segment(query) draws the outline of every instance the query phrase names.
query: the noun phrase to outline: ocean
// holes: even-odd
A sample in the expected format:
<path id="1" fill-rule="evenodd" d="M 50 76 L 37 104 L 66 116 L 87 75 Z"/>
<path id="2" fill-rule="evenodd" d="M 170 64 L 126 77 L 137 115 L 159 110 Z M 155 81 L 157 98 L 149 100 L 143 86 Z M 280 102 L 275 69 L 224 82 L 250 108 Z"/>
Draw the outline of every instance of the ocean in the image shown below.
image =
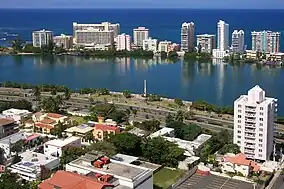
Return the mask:
<path id="1" fill-rule="evenodd" d="M 170 40 L 174 42 L 180 43 L 180 27 L 183 22 L 195 22 L 196 34 L 201 34 L 205 33 L 212 34 L 216 34 L 217 30 L 217 22 L 221 19 L 230 24 L 230 34 L 235 29 L 241 29 L 245 31 L 245 43 L 250 50 L 251 46 L 251 31 L 269 30 L 283 32 L 284 28 L 283 20 L 284 16 L 284 10 L 202 10 L 180 9 L 33 9 L 0 9 L 1 16 L 0 19 L 0 39 L 5 37 L 5 33 L 12 34 L 18 34 L 22 38 L 26 40 L 31 41 L 33 30 L 46 29 L 54 31 L 55 35 L 63 33 L 68 34 L 72 34 L 72 22 L 85 23 L 97 23 L 105 21 L 116 23 L 120 23 L 122 33 L 126 33 L 132 35 L 132 29 L 140 26 L 144 26 L 150 29 L 150 36 L 162 40 Z M 6 41 L 0 41 L 2 44 L 9 41 L 9 36 Z M 284 52 L 284 44 L 280 49 Z M 282 35 L 281 40 L 284 41 L 284 35 Z"/>

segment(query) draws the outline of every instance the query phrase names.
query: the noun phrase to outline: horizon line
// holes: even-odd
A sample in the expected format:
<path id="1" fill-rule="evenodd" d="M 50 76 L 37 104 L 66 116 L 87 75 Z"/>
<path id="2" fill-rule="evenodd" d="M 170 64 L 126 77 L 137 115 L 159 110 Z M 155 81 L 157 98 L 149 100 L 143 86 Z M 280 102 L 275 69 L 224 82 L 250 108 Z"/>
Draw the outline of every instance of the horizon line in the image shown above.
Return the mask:
<path id="1" fill-rule="evenodd" d="M 180 10 L 261 10 L 265 11 L 265 10 L 269 11 L 274 10 L 283 10 L 284 12 L 284 8 L 189 8 L 175 7 L 177 8 L 162 7 L 158 8 L 154 7 L 153 8 L 149 7 L 142 8 L 138 7 L 120 7 L 114 8 L 116 7 L 111 8 L 103 7 L 94 8 L 84 7 L 79 8 L 67 7 L 40 7 L 36 8 L 20 7 L 0 7 L 0 10 L 58 10 L 63 9 L 68 10 L 91 10 L 102 9 L 107 10 L 105 9 L 111 10 L 124 9 L 143 10 L 147 9 L 158 10 L 171 10 L 175 9 Z"/>

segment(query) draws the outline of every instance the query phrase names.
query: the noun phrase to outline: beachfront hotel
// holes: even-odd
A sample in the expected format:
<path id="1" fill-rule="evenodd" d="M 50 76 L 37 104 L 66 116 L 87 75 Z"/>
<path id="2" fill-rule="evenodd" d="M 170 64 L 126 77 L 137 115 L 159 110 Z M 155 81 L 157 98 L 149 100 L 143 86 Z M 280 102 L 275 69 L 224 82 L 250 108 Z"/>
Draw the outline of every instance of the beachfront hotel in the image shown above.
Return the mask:
<path id="1" fill-rule="evenodd" d="M 241 95 L 234 103 L 234 143 L 240 147 L 240 151 L 245 154 L 248 158 L 253 159 L 265 161 L 270 159 L 270 156 L 273 150 L 274 123 L 275 115 L 277 111 L 277 99 L 271 98 L 265 96 L 265 91 L 261 89 L 257 84 L 256 86 L 249 90 L 247 95 Z"/>
<path id="2" fill-rule="evenodd" d="M 216 48 L 216 36 L 214 35 L 204 34 L 200 34 L 202 35 L 197 35 L 197 47 L 201 46 L 201 52 L 211 53 L 214 48 Z"/>
<path id="3" fill-rule="evenodd" d="M 229 51 L 229 24 L 221 20 L 217 23 L 217 49 L 213 49 L 213 57 L 216 58 L 224 58 L 227 54 L 228 49 Z"/>
<path id="4" fill-rule="evenodd" d="M 186 22 L 182 24 L 181 29 L 181 51 L 189 52 L 193 52 L 194 50 L 194 46 L 195 30 L 195 26 L 193 22 L 187 23 Z"/>
<path id="5" fill-rule="evenodd" d="M 232 46 L 232 51 L 238 53 L 243 53 L 244 51 L 244 31 L 242 30 L 234 30 L 232 34 L 232 41 L 231 48 Z"/>
<path id="6" fill-rule="evenodd" d="M 33 46 L 36 47 L 40 47 L 48 45 L 48 44 L 53 42 L 53 33 L 54 32 L 50 31 L 43 29 L 44 30 L 34 31 L 32 34 Z"/>
<path id="7" fill-rule="evenodd" d="M 264 31 L 256 32 L 255 31 L 251 33 L 252 37 L 252 51 L 258 51 L 264 53 L 275 53 L 280 52 L 280 32 L 265 31 L 264 29 Z"/>
<path id="8" fill-rule="evenodd" d="M 133 29 L 133 33 L 134 45 L 139 46 L 137 47 L 142 47 L 143 45 L 143 40 L 148 39 L 149 37 L 149 29 L 148 29 L 144 27 L 140 27 Z"/>

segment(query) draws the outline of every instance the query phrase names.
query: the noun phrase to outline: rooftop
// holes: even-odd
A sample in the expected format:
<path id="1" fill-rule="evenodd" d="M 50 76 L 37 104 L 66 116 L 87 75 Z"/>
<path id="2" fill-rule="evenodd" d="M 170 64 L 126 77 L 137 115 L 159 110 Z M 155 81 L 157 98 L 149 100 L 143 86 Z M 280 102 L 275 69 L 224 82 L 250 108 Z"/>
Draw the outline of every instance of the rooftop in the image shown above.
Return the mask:
<path id="1" fill-rule="evenodd" d="M 140 177 L 148 173 L 153 170 L 142 167 L 129 164 L 125 163 L 126 162 L 117 161 L 113 159 L 111 159 L 110 163 L 106 165 L 102 168 L 98 168 L 92 165 L 91 162 L 97 159 L 98 159 L 99 155 L 95 153 L 89 153 L 69 163 L 69 165 L 77 167 L 80 167 L 91 172 L 94 172 L 104 174 L 109 174 L 118 177 L 124 177 L 128 179 L 134 180 L 138 177 Z"/>
<path id="2" fill-rule="evenodd" d="M 151 134 L 150 137 L 152 138 L 160 136 L 165 136 L 163 135 L 170 134 L 172 132 L 174 132 L 174 129 L 173 128 L 163 127 L 163 128 Z"/>
<path id="3" fill-rule="evenodd" d="M 9 136 L 5 137 L 1 139 L 0 138 L 0 143 L 3 144 L 16 143 L 17 141 L 24 140 L 26 138 L 25 133 L 21 132 L 20 132 L 13 134 Z"/>
<path id="4" fill-rule="evenodd" d="M 138 157 L 132 156 L 121 154 L 117 154 L 112 157 L 111 158 L 111 159 L 122 162 L 130 164 L 131 163 L 139 159 Z"/>
<path id="5" fill-rule="evenodd" d="M 46 124 L 39 122 L 34 124 L 36 125 L 34 126 L 42 128 L 53 129 L 54 127 L 53 126 L 49 124 Z"/>
<path id="6" fill-rule="evenodd" d="M 25 162 L 30 162 L 29 166 L 36 165 L 43 165 L 47 164 L 52 161 L 56 160 L 60 160 L 57 157 L 47 156 L 43 154 L 34 152 L 27 151 L 20 154 L 21 158 L 22 156 L 21 164 L 24 165 L 27 163 Z"/>
<path id="7" fill-rule="evenodd" d="M 77 126 L 76 126 L 66 129 L 65 132 L 71 133 L 75 132 L 78 133 L 85 134 L 92 131 L 94 129 L 87 124 L 82 124 Z"/>
<path id="8" fill-rule="evenodd" d="M 75 173 L 64 171 L 58 171 L 49 179 L 44 181 L 39 185 L 39 189 L 52 189 L 56 188 L 65 189 L 102 189 L 107 186 L 113 186 L 109 184 L 104 182 L 93 179 L 86 176 L 80 175 Z"/>
<path id="9" fill-rule="evenodd" d="M 59 118 L 64 117 L 64 115 L 53 113 L 48 113 L 47 116 L 49 117 L 58 119 Z"/>
<path id="10" fill-rule="evenodd" d="M 200 34 L 195 36 L 199 37 L 215 37 L 217 35 L 211 34 Z"/>
<path id="11" fill-rule="evenodd" d="M 251 160 L 248 160 L 245 154 L 241 153 L 240 153 L 233 156 L 225 156 L 224 159 L 225 162 L 229 162 L 233 164 L 249 166 L 253 167 L 253 171 L 259 171 L 260 167 L 260 166 L 257 165 L 257 163 Z"/>
<path id="12" fill-rule="evenodd" d="M 142 137 L 149 134 L 148 131 L 145 131 L 139 128 L 136 127 L 127 132 L 137 135 L 135 136 L 141 136 Z"/>
<path id="13" fill-rule="evenodd" d="M 13 119 L 4 118 L 0 118 L 0 126 L 3 126 L 11 124 L 15 122 Z"/>
<path id="14" fill-rule="evenodd" d="M 95 125 L 96 129 L 104 131 L 110 131 L 108 130 L 115 131 L 120 131 L 120 128 L 116 126 L 109 125 L 105 124 L 97 124 Z"/>
<path id="15" fill-rule="evenodd" d="M 32 113 L 27 110 L 17 109 L 12 108 L 7 110 L 6 110 L 2 112 L 4 115 L 17 115 L 22 116 Z"/>
<path id="16" fill-rule="evenodd" d="M 64 139 L 56 139 L 49 141 L 44 144 L 54 146 L 61 148 L 75 141 L 80 140 L 80 137 L 72 136 L 71 137 Z"/>
<path id="17" fill-rule="evenodd" d="M 29 136 L 24 140 L 26 141 L 30 141 L 41 136 L 40 134 L 33 134 Z"/>
<path id="18" fill-rule="evenodd" d="M 46 124 L 50 124 L 55 123 L 55 120 L 47 118 L 44 119 L 39 122 Z"/>

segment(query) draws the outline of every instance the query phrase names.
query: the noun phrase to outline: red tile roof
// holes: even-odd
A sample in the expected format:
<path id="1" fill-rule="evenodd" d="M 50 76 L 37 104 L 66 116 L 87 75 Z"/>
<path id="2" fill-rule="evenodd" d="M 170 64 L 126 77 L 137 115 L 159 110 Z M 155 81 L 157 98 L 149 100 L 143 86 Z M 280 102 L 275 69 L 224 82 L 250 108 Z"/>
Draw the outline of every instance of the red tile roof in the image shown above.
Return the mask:
<path id="1" fill-rule="evenodd" d="M 96 124 L 95 126 L 97 130 L 108 131 L 112 131 L 119 132 L 120 130 L 120 128 L 116 126 L 103 124 Z"/>
<path id="2" fill-rule="evenodd" d="M 0 125 L 3 126 L 14 123 L 15 121 L 13 119 L 1 118 L 0 119 Z"/>
<path id="3" fill-rule="evenodd" d="M 29 136 L 24 140 L 27 142 L 32 140 L 41 136 L 40 134 L 34 134 Z"/>
<path id="4" fill-rule="evenodd" d="M 58 171 L 49 179 L 44 181 L 39 185 L 39 189 L 54 189 L 56 185 L 59 189 L 102 189 L 106 187 L 112 187 L 112 185 L 105 182 L 99 181 L 88 177 L 74 173 L 65 171 Z"/>
<path id="5" fill-rule="evenodd" d="M 33 124 L 34 123 L 33 120 L 29 119 L 25 121 L 25 124 Z"/>
<path id="6" fill-rule="evenodd" d="M 49 129 L 53 129 L 54 127 L 52 125 L 48 124 L 46 124 L 38 122 L 38 123 L 35 124 L 36 127 L 46 128 Z"/>
<path id="7" fill-rule="evenodd" d="M 257 165 L 257 163 L 251 160 L 248 160 L 245 154 L 241 153 L 238 154 L 232 157 L 224 157 L 224 161 L 226 162 L 230 162 L 234 164 L 241 165 L 250 166 L 252 167 L 254 172 L 258 172 L 260 170 L 260 166 Z"/>
<path id="8" fill-rule="evenodd" d="M 51 124 L 57 122 L 55 120 L 47 118 L 44 119 L 39 122 L 46 124 Z"/>
<path id="9" fill-rule="evenodd" d="M 48 113 L 47 116 L 53 118 L 58 118 L 56 119 L 63 117 L 64 115 L 53 113 Z"/>

